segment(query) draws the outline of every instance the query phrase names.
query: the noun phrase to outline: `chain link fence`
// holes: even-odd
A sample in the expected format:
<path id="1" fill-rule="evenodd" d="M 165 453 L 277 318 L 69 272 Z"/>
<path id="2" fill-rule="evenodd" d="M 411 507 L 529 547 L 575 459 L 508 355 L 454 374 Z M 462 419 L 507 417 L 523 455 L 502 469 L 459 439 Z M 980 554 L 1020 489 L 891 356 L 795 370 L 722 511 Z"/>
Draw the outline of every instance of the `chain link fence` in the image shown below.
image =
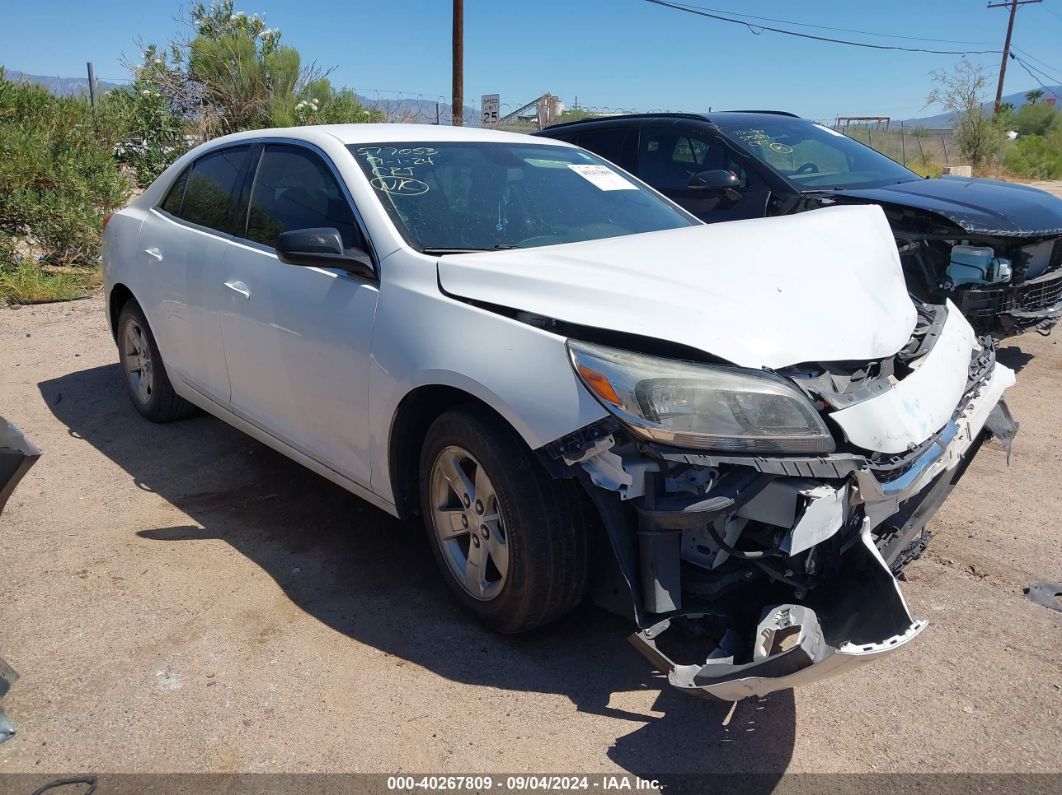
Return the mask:
<path id="1" fill-rule="evenodd" d="M 875 149 L 900 163 L 919 170 L 930 171 L 937 167 L 957 164 L 961 161 L 952 130 L 908 126 L 901 122 L 885 124 L 841 124 L 822 122 L 836 130 Z M 499 103 L 498 120 L 493 128 L 510 132 L 531 133 L 553 124 L 593 117 L 628 114 L 638 112 L 665 112 L 663 108 L 640 111 L 630 108 L 585 105 L 575 101 L 570 107 L 558 97 L 547 93 L 524 104 Z M 449 97 L 397 92 L 368 91 L 361 95 L 366 104 L 382 113 L 386 122 L 451 125 L 452 101 Z M 485 126 L 479 109 L 465 104 L 463 118 L 464 126 L 473 127 Z"/>
<path id="2" fill-rule="evenodd" d="M 834 126 L 836 130 L 879 151 L 889 157 L 910 167 L 930 168 L 934 166 L 947 166 L 961 163 L 960 153 L 951 129 L 910 128 L 901 122 L 887 127 L 860 125 Z"/>

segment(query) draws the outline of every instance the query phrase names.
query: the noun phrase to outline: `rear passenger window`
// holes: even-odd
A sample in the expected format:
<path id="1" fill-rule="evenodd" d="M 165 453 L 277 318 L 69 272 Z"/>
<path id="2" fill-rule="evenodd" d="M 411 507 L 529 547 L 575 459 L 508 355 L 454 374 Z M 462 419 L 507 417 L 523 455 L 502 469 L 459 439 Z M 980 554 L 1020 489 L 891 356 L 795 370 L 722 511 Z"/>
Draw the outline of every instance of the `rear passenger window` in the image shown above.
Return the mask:
<path id="1" fill-rule="evenodd" d="M 579 146 L 597 154 L 626 169 L 631 169 L 634 159 L 633 127 L 610 126 L 605 128 L 581 132 L 576 139 Z"/>
<path id="2" fill-rule="evenodd" d="M 181 173 L 171 186 L 165 198 L 160 206 L 162 210 L 176 216 L 180 216 L 181 207 L 187 182 L 191 167 L 189 166 Z"/>
<path id="3" fill-rule="evenodd" d="M 299 229 L 330 227 L 338 230 L 345 248 L 364 247 L 353 213 L 334 175 L 319 156 L 301 147 L 286 145 L 267 145 L 260 161 L 254 182 L 248 216 L 247 238 L 274 248 L 279 233 Z"/>
<path id="4" fill-rule="evenodd" d="M 233 226 L 234 211 L 240 187 L 239 183 L 250 147 L 243 146 L 224 149 L 204 156 L 194 163 L 185 189 L 183 202 L 178 216 L 187 221 L 226 233 L 236 232 Z"/>

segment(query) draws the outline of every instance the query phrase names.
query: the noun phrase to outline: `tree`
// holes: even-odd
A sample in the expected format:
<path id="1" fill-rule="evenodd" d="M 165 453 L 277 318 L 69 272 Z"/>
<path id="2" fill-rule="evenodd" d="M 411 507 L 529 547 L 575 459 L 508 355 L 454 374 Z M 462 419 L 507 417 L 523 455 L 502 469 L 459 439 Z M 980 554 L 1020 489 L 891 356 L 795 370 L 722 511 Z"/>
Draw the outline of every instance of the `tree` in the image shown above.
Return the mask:
<path id="1" fill-rule="evenodd" d="M 1028 103 L 1032 104 L 1040 102 L 1044 95 L 1044 91 L 1041 89 L 1034 89 L 1025 93 L 1025 98 Z"/>
<path id="2" fill-rule="evenodd" d="M 144 47 L 144 60 L 136 75 L 154 87 L 199 139 L 249 129 L 317 123 L 383 121 L 382 113 L 364 108 L 351 90 L 334 90 L 325 72 L 314 64 L 304 65 L 297 49 L 281 43 L 281 29 L 267 26 L 261 16 L 235 10 L 234 0 L 216 0 L 208 6 L 201 2 L 191 5 L 188 22 L 193 34 L 189 39 L 173 41 L 165 50 L 154 45 Z"/>
<path id="3" fill-rule="evenodd" d="M 955 137 L 963 157 L 976 167 L 985 166 L 999 150 L 1004 140 L 1004 132 L 998 120 L 986 112 L 983 103 L 987 77 L 982 68 L 963 58 L 952 71 L 937 71 L 932 73 L 932 78 L 936 86 L 927 97 L 927 104 L 941 104 L 946 110 L 955 114 Z"/>

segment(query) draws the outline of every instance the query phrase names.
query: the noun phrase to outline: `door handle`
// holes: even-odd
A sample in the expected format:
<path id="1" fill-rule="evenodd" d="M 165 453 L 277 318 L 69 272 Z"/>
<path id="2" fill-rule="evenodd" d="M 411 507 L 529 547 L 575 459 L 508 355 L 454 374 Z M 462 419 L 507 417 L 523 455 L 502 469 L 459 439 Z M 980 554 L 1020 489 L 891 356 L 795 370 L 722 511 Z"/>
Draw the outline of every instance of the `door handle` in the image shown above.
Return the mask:
<path id="1" fill-rule="evenodd" d="M 250 300 L 251 293 L 248 287 L 244 282 L 237 280 L 231 280 L 224 283 L 227 288 L 241 295 L 246 299 Z"/>
<path id="2" fill-rule="evenodd" d="M 154 247 L 152 248 L 145 249 L 145 253 L 156 260 L 160 262 L 163 260 L 163 256 L 159 249 Z"/>

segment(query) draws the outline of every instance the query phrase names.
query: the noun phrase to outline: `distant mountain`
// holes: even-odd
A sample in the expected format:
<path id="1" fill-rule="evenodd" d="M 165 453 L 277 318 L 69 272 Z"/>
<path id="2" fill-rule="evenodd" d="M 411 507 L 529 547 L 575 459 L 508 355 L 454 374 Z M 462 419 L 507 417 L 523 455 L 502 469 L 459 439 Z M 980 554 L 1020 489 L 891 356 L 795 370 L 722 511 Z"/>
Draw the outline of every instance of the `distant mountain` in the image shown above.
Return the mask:
<path id="1" fill-rule="evenodd" d="M 951 113 L 943 113 L 932 116 L 903 120 L 905 127 L 920 127 L 930 129 L 947 129 L 953 127 L 955 114 Z M 1002 101 L 1010 104 L 1017 108 L 1027 104 L 1024 91 L 1003 96 Z M 1045 90 L 1045 96 L 1049 97 L 1053 94 L 1062 98 L 1062 85 L 1048 86 Z M 994 101 L 983 103 L 982 108 L 991 111 L 994 105 Z M 1058 104 L 1062 107 L 1062 100 Z"/>
<path id="2" fill-rule="evenodd" d="M 357 99 L 366 107 L 380 110 L 389 122 L 423 123 L 448 125 L 451 123 L 452 107 L 451 103 L 422 99 L 375 99 L 359 94 Z M 480 110 L 465 104 L 463 108 L 465 126 L 479 126 L 480 118 Z"/>
<path id="3" fill-rule="evenodd" d="M 56 96 L 69 96 L 88 95 L 89 91 L 87 77 L 74 78 L 68 77 L 33 75 L 10 69 L 4 71 L 5 79 L 14 82 L 27 82 L 39 84 Z M 121 84 L 96 79 L 97 91 L 101 94 L 121 86 Z"/>

